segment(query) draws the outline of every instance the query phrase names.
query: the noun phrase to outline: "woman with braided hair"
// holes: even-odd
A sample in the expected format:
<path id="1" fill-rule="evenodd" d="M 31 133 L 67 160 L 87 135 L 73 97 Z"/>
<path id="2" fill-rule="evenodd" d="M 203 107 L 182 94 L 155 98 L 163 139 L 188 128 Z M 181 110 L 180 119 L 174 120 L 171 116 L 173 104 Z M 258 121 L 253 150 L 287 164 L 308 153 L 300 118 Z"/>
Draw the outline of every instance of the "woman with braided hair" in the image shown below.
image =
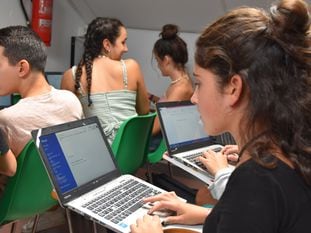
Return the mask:
<path id="1" fill-rule="evenodd" d="M 93 20 L 89 25 L 85 37 L 84 48 L 84 52 L 80 61 L 77 67 L 75 66 L 65 72 L 61 84 L 61 88 L 69 90 L 75 93 L 80 99 L 86 117 L 94 116 L 98 117 L 110 144 L 112 143 L 116 133 L 121 123 L 130 117 L 137 115 L 147 114 L 149 111 L 149 104 L 148 97 L 142 73 L 138 64 L 135 60 L 131 59 L 122 60 L 121 58 L 123 53 L 127 52 L 127 44 L 126 46 L 127 33 L 125 28 L 119 19 L 98 17 Z"/>

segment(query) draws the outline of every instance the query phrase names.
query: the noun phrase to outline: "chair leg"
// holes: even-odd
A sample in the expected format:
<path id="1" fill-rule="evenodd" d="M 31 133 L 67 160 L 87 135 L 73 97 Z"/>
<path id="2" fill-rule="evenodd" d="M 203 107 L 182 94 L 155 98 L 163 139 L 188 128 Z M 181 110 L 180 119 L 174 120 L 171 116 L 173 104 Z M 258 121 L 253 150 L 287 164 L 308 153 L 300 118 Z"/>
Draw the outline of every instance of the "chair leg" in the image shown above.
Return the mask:
<path id="1" fill-rule="evenodd" d="M 151 165 L 148 161 L 147 164 L 147 175 L 148 177 L 147 178 L 149 183 L 153 184 L 152 176 L 151 169 L 152 163 Z"/>
<path id="2" fill-rule="evenodd" d="M 96 223 L 97 222 L 93 221 L 93 233 L 97 233 L 97 230 Z"/>
<path id="3" fill-rule="evenodd" d="M 39 219 L 39 215 L 38 213 L 35 217 L 32 229 L 32 231 L 30 232 L 35 233 L 38 225 Z"/>
<path id="4" fill-rule="evenodd" d="M 170 163 L 168 163 L 168 168 L 170 177 L 173 177 L 173 173 L 172 164 Z"/>
<path id="5" fill-rule="evenodd" d="M 11 228 L 11 233 L 14 233 L 16 228 L 16 224 L 18 223 L 14 222 L 13 221 Z"/>
<path id="6" fill-rule="evenodd" d="M 68 225 L 69 233 L 73 233 L 73 229 L 71 220 L 70 211 L 68 208 L 65 209 L 67 221 Z"/>

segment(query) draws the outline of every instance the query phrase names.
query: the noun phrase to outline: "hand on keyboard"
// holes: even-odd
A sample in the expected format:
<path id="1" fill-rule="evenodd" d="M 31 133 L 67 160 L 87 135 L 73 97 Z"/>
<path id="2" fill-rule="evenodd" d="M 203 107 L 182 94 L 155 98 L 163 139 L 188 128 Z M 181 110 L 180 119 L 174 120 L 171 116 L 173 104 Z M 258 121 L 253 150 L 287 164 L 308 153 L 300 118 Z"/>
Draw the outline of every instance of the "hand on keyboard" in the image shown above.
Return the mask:
<path id="1" fill-rule="evenodd" d="M 221 152 L 226 155 L 229 163 L 233 165 L 235 165 L 239 160 L 239 156 L 238 154 L 239 150 L 237 145 L 228 145 L 224 146 Z"/>
<path id="2" fill-rule="evenodd" d="M 208 170 L 214 177 L 218 170 L 228 167 L 227 155 L 224 154 L 220 152 L 216 152 L 211 150 L 207 150 L 209 151 L 203 152 L 203 154 L 198 159 Z"/>

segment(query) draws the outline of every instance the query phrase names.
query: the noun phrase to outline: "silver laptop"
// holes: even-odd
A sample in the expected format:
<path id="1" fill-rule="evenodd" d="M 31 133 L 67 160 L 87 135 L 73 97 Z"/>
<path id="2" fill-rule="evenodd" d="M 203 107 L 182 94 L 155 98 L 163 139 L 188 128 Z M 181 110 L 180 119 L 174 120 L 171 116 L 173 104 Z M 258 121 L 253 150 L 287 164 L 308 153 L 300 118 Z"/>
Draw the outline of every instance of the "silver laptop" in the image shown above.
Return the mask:
<path id="1" fill-rule="evenodd" d="M 206 134 L 196 106 L 189 101 L 178 101 L 176 102 L 160 102 L 156 104 L 157 111 L 164 140 L 170 157 L 175 159 L 187 166 L 192 168 L 196 171 L 201 173 L 211 178 L 213 178 L 204 165 L 198 161 L 198 157 L 201 156 L 204 151 L 213 150 L 217 152 L 222 149 L 222 145 L 216 143 L 216 138 Z"/>
<path id="2" fill-rule="evenodd" d="M 112 152 L 96 116 L 85 119 L 71 122 L 41 129 L 32 132 L 33 137 L 39 150 L 41 157 L 53 185 L 58 195 L 60 204 L 63 208 L 68 208 L 89 218 L 117 232 L 130 232 L 130 225 L 135 223 L 136 219 L 147 213 L 148 209 L 142 201 L 143 198 L 164 192 L 166 192 L 142 180 L 131 175 L 121 175 L 117 167 Z"/>

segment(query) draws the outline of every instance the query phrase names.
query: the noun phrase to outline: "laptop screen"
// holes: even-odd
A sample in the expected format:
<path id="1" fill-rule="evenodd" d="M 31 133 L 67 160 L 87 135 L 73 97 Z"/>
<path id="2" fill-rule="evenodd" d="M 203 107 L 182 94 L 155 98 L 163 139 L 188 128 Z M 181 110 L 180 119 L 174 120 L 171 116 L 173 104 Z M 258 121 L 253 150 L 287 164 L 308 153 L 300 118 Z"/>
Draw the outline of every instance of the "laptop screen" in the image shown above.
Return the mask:
<path id="1" fill-rule="evenodd" d="M 164 130 L 164 135 L 168 143 L 169 150 L 173 151 L 178 148 L 191 146 L 195 144 L 206 144 L 214 141 L 214 137 L 210 137 L 205 133 L 203 124 L 200 118 L 200 115 L 197 109 L 197 106 L 193 105 L 190 101 L 183 101 L 179 102 L 163 102 L 157 104 L 157 110 L 161 121 L 162 133 Z"/>
<path id="2" fill-rule="evenodd" d="M 61 82 L 63 74 L 62 72 L 45 72 L 46 78 L 49 84 L 55 88 L 58 89 L 62 88 L 61 87 Z"/>
<path id="3" fill-rule="evenodd" d="M 6 95 L 8 96 L 0 96 L 0 109 L 2 109 L 8 107 L 12 105 L 12 96 L 10 95 Z"/>
<path id="4" fill-rule="evenodd" d="M 70 192 L 81 189 L 83 187 L 89 189 L 94 189 L 94 187 L 87 188 L 87 186 L 91 186 L 99 181 L 100 178 L 117 170 L 114 160 L 113 160 L 109 146 L 105 141 L 98 122 L 83 123 L 90 120 L 87 119 L 78 121 L 75 126 L 75 122 L 69 122 L 68 128 L 66 125 L 54 126 L 42 130 L 41 137 L 39 134 L 40 147 L 41 155 L 49 172 L 54 185 L 58 190 L 58 192 L 65 196 Z M 65 128 L 60 131 L 58 128 Z"/>

